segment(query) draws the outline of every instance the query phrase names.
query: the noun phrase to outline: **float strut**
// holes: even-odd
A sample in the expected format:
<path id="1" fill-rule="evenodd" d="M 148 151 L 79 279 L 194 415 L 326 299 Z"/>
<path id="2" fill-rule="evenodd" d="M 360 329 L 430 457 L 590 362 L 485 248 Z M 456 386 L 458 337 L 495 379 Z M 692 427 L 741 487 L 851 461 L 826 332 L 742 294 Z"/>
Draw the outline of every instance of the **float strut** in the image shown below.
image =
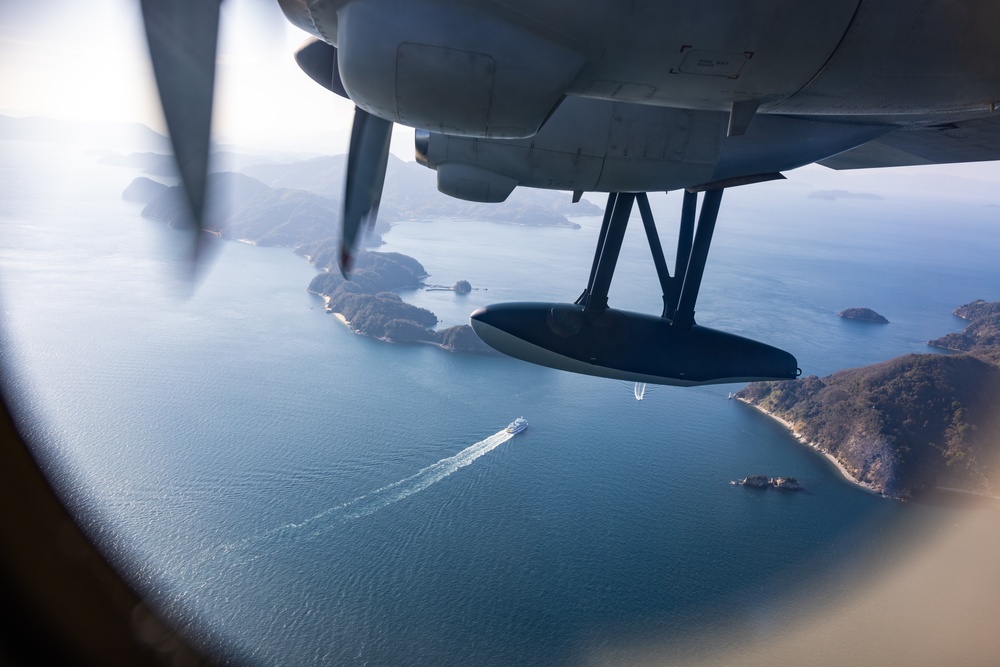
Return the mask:
<path id="1" fill-rule="evenodd" d="M 683 281 L 675 312 L 672 321 L 673 326 L 680 328 L 690 328 L 694 323 L 695 307 L 719 210 L 724 188 L 705 191 L 703 199 L 697 227 L 683 274 L 678 268 L 678 276 L 683 275 Z M 689 212 L 689 194 L 692 199 L 697 196 L 686 191 L 681 229 L 683 239 L 686 214 L 693 220 L 693 210 Z M 682 250 L 682 238 L 678 244 L 679 257 Z"/>
<path id="2" fill-rule="evenodd" d="M 671 278 L 651 211 L 646 193 L 640 193 L 635 196 L 637 202 L 663 295 L 664 310 L 662 316 L 668 318 L 672 317 L 676 304 L 680 287 L 679 280 Z"/>
<path id="3" fill-rule="evenodd" d="M 591 278 L 587 288 L 576 303 L 584 306 L 584 312 L 602 312 L 607 309 L 608 293 L 621 248 L 628 221 L 636 196 L 632 193 L 612 193 L 609 197 L 595 258 L 591 273 Z"/>
<path id="4" fill-rule="evenodd" d="M 723 188 L 705 191 L 696 229 L 695 224 L 698 200 L 697 193 L 685 191 L 678 237 L 675 276 L 670 275 L 646 193 L 609 193 L 608 199 L 587 287 L 575 303 L 584 306 L 585 312 L 600 313 L 608 308 L 608 293 L 633 205 L 637 202 L 663 295 L 664 308 L 662 315 L 678 328 L 690 328 L 694 323 L 695 307 L 721 203 Z"/>
<path id="5" fill-rule="evenodd" d="M 604 248 L 604 241 L 608 236 L 608 227 L 611 226 L 611 214 L 615 209 L 615 202 L 618 198 L 618 192 L 608 192 L 608 203 L 604 205 L 604 220 L 601 221 L 601 232 L 597 237 L 597 250 L 594 251 L 594 260 L 590 267 L 590 276 L 587 280 L 587 285 L 580 296 L 575 302 L 577 306 L 587 306 L 587 301 L 590 297 L 590 290 L 594 285 L 594 278 L 597 274 L 597 265 L 601 263 L 601 252 Z"/>
<path id="6" fill-rule="evenodd" d="M 686 191 L 684 193 L 675 264 L 676 281 L 682 283 L 687 270 L 688 261 L 690 257 L 693 240 L 698 197 L 697 193 Z M 676 295 L 679 297 L 681 287 L 678 283 Z M 673 310 L 668 317 L 673 318 Z M 676 298 L 673 305 L 676 310 Z"/>
<path id="7" fill-rule="evenodd" d="M 593 286 L 602 251 L 610 224 L 611 217 L 617 197 L 617 193 L 608 193 L 608 197 L 603 218 L 596 249 L 587 285 L 580 297 L 575 302 L 576 305 L 586 305 L 589 298 L 590 292 Z"/>

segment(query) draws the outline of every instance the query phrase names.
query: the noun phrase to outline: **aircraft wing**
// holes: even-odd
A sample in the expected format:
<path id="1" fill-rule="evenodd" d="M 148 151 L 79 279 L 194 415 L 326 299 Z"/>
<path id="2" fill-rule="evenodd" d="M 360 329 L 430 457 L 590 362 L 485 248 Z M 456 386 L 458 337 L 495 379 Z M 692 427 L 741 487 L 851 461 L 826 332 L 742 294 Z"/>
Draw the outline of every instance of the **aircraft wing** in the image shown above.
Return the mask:
<path id="1" fill-rule="evenodd" d="M 862 145 L 818 162 L 822 165 L 837 170 L 988 161 L 1000 159 L 1000 115 L 995 114 L 962 121 L 913 126 L 900 128 Z"/>

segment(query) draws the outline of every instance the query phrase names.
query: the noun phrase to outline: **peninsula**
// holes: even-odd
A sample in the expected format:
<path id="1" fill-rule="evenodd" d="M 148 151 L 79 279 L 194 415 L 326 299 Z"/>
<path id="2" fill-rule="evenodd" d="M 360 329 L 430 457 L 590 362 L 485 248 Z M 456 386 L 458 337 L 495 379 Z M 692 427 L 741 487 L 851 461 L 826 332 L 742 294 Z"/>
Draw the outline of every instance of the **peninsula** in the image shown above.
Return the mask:
<path id="1" fill-rule="evenodd" d="M 978 300 L 955 309 L 952 314 L 971 322 L 962 332 L 948 334 L 928 342 L 928 345 L 955 352 L 968 353 L 1000 366 L 1000 302 L 987 302 Z"/>
<path id="2" fill-rule="evenodd" d="M 584 199 L 574 204 L 569 193 L 517 187 L 503 203 L 479 203 L 460 200 L 438 192 L 435 172 L 412 162 L 405 162 L 390 154 L 383 197 L 380 203 L 379 217 L 391 222 L 407 220 L 456 219 L 520 226 L 579 228 L 579 224 L 572 221 L 569 217 L 602 215 L 603 209 Z M 239 171 L 274 188 L 292 188 L 321 196 L 339 203 L 342 193 L 347 156 L 336 155 L 289 163 L 268 163 L 246 166 Z"/>
<path id="3" fill-rule="evenodd" d="M 909 354 L 870 366 L 844 370 L 823 378 L 810 376 L 797 381 L 751 384 L 735 394 L 737 398 L 782 421 L 798 439 L 831 458 L 854 482 L 890 498 L 906 499 L 935 488 L 948 488 L 988 495 L 996 493 L 995 467 L 1000 439 L 1000 421 L 996 418 L 1000 401 L 1000 302 L 976 302 L 958 308 L 955 313 L 971 320 L 963 333 L 950 334 L 929 344 L 960 351 L 956 354 Z"/>
<path id="4" fill-rule="evenodd" d="M 324 298 L 327 311 L 338 315 L 356 333 L 392 343 L 427 343 L 436 345 L 448 350 L 484 354 L 498 354 L 477 337 L 469 325 L 460 325 L 437 331 L 433 330 L 439 320 L 432 312 L 404 302 L 393 290 L 418 288 L 425 273 L 423 266 L 413 258 L 397 253 L 362 251 L 358 254 L 351 281 L 346 280 L 336 271 L 326 271 L 317 275 L 310 283 L 308 290 Z"/>

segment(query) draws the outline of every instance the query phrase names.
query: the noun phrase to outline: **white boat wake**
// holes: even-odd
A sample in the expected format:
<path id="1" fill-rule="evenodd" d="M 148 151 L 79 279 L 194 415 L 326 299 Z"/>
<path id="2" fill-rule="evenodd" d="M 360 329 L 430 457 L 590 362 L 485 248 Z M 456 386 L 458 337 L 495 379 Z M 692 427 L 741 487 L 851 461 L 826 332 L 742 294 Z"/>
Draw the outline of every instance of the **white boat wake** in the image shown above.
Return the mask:
<path id="1" fill-rule="evenodd" d="M 513 434 L 503 430 L 449 457 L 445 458 L 420 470 L 416 474 L 375 490 L 340 506 L 348 517 L 353 518 L 369 515 L 376 511 L 425 489 L 478 459 L 512 438 Z"/>
<path id="2" fill-rule="evenodd" d="M 310 536 L 314 537 L 333 524 L 366 516 L 423 490 L 447 477 L 458 470 L 467 466 L 512 438 L 513 434 L 503 430 L 462 450 L 454 455 L 440 460 L 422 469 L 413 475 L 387 485 L 298 522 L 285 524 L 223 548 L 224 552 L 236 551 L 265 540 L 271 541 L 299 534 L 305 529 L 314 529 Z"/>
<path id="3" fill-rule="evenodd" d="M 323 511 L 302 521 L 286 524 L 248 537 L 240 541 L 207 551 L 199 562 L 203 563 L 225 556 L 227 567 L 248 565 L 274 550 L 276 542 L 293 542 L 315 539 L 333 527 L 354 519 L 367 516 L 427 488 L 477 460 L 515 436 L 504 429 L 470 446 L 453 455 L 440 460 L 420 470 L 415 474 Z M 207 579 L 194 586 L 195 590 L 210 584 Z"/>

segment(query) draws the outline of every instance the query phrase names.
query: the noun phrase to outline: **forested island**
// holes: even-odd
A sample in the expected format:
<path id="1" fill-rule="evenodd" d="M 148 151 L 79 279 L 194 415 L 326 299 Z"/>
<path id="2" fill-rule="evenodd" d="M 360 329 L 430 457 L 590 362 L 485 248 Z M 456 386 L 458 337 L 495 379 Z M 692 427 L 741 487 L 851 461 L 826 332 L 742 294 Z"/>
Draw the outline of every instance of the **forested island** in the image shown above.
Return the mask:
<path id="1" fill-rule="evenodd" d="M 275 246 L 296 249 L 304 245 L 330 240 L 336 232 L 336 223 L 340 214 L 338 203 L 315 194 L 289 188 L 274 188 L 254 178 L 234 172 L 209 174 L 209 187 L 213 195 L 207 206 L 203 223 L 206 230 L 224 239 L 237 240 L 263 246 Z M 165 189 L 147 203 L 141 214 L 145 218 L 164 222 L 172 226 L 186 224 L 187 206 L 179 186 L 173 186 Z M 379 233 L 388 229 L 388 220 L 383 220 L 382 224 L 377 226 L 371 244 L 381 244 Z M 136 179 L 125 191 L 133 190 L 140 179 Z"/>
<path id="2" fill-rule="evenodd" d="M 459 200 L 437 192 L 435 171 L 390 155 L 385 186 L 379 210 L 379 232 L 387 231 L 390 224 L 404 220 L 463 219 L 512 225 L 580 228 L 567 216 L 595 216 L 603 214 L 601 208 L 585 200 L 574 203 L 568 193 L 522 188 L 518 188 L 501 204 L 484 204 Z M 216 222 L 232 217 L 224 227 L 238 222 L 240 213 L 249 211 L 258 215 L 269 206 L 268 202 L 246 202 L 245 196 L 257 197 L 269 190 L 269 196 L 298 199 L 300 204 L 310 199 L 310 205 L 328 206 L 339 212 L 345 174 L 346 156 L 340 155 L 288 162 L 281 162 L 230 152 L 213 152 L 214 164 L 243 165 L 228 171 L 219 171 L 210 175 L 210 189 L 214 194 Z M 152 152 L 125 154 L 108 153 L 98 160 L 103 164 L 133 167 L 151 175 L 168 177 L 176 175 L 172 156 Z M 270 244 L 293 246 L 331 235 L 333 218 L 328 218 L 322 235 Z M 270 212 L 276 226 L 284 224 L 280 210 Z M 178 200 L 173 203 L 161 202 L 160 207 L 178 207 L 183 203 Z M 170 217 L 174 214 L 161 211 L 156 217 Z M 377 233 L 371 245 L 379 245 Z"/>
<path id="3" fill-rule="evenodd" d="M 890 321 L 882 315 L 869 308 L 860 307 L 862 308 L 848 308 L 837 314 L 842 318 L 869 322 L 886 324 Z"/>
<path id="4" fill-rule="evenodd" d="M 909 354 L 878 364 L 840 371 L 824 378 L 812 376 L 793 382 L 751 383 L 735 396 L 784 422 L 800 440 L 834 459 L 855 482 L 887 497 L 905 499 L 935 488 L 949 488 L 989 495 L 996 493 L 994 474 L 1000 432 L 1000 302 L 977 301 L 955 309 L 955 314 L 971 321 L 964 331 L 947 335 L 928 344 L 958 352 L 954 354 Z"/>
<path id="5" fill-rule="evenodd" d="M 477 337 L 469 325 L 459 325 L 439 331 L 433 330 L 439 320 L 432 312 L 404 302 L 393 290 L 418 287 L 425 274 L 424 268 L 414 259 L 401 254 L 360 251 L 350 281 L 346 280 L 336 271 L 327 271 L 316 276 L 309 285 L 309 291 L 325 298 L 328 312 L 340 314 L 347 325 L 357 333 L 393 343 L 431 343 L 449 350 L 485 354 L 498 354 Z"/>

